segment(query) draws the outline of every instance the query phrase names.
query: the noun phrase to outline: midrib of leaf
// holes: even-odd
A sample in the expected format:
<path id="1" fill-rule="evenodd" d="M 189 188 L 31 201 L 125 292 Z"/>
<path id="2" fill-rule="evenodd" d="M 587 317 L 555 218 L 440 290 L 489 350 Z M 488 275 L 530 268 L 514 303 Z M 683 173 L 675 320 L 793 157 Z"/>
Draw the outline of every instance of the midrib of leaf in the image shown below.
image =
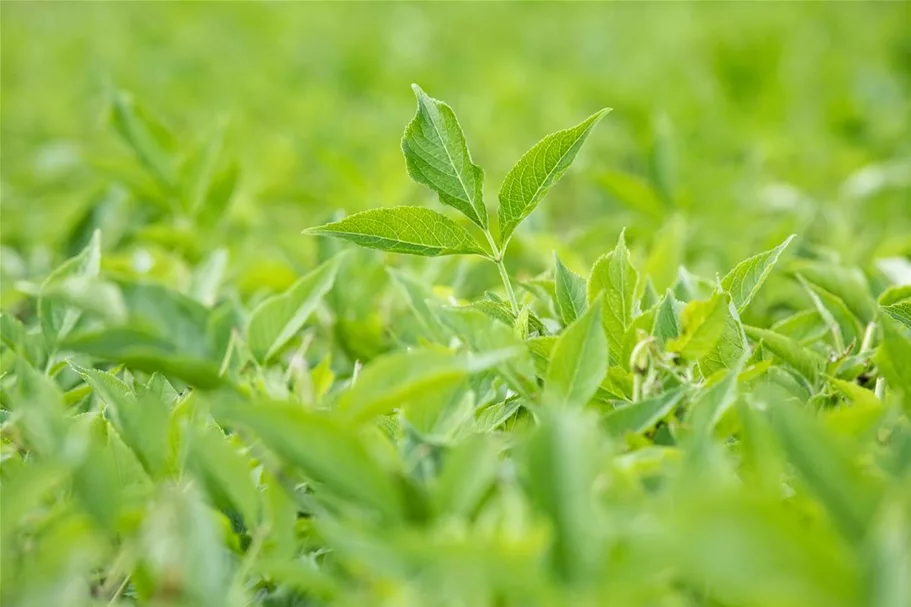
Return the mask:
<path id="1" fill-rule="evenodd" d="M 478 208 L 477 202 L 474 196 L 469 191 L 463 179 L 461 172 L 457 169 L 453 158 L 451 155 L 447 145 L 448 139 L 444 139 L 441 133 L 440 128 L 432 114 L 430 122 L 440 140 L 447 159 L 449 163 L 455 170 L 455 175 L 469 203 L 474 210 L 482 224 L 486 223 L 481 215 L 481 211 Z M 440 114 L 437 111 L 437 116 Z"/>
<path id="2" fill-rule="evenodd" d="M 591 125 L 580 134 L 560 157 L 554 167 L 546 176 L 529 200 L 530 201 L 526 208 L 533 206 L 534 202 L 546 188 L 553 176 L 559 169 L 563 161 L 572 150 L 578 140 L 585 136 L 590 131 Z M 530 166 L 523 166 L 518 181 L 521 195 L 523 199 L 525 194 L 524 185 L 524 175 Z M 559 142 L 558 138 L 548 142 L 546 147 L 541 150 L 546 158 L 547 152 L 553 144 Z M 500 245 L 505 249 L 506 245 L 514 232 L 514 226 L 506 240 Z M 512 220 L 518 220 L 522 213 L 520 209 L 518 214 L 509 218 Z M 509 207 L 511 216 L 514 210 L 514 205 L 510 203 Z M 540 157 L 540 153 L 534 155 L 535 162 Z M 520 163 L 525 160 L 525 155 L 520 159 Z M 512 192 L 512 185 L 510 189 L 510 195 Z M 511 196 L 507 199 L 512 200 Z M 528 154 L 533 153 L 530 150 Z"/>

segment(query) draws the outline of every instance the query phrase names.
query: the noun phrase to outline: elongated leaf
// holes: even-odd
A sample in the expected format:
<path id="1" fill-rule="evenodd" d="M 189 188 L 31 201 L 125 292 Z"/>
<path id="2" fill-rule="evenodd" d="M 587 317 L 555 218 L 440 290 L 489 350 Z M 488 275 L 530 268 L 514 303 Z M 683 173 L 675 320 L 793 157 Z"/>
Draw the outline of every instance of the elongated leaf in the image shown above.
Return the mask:
<path id="1" fill-rule="evenodd" d="M 604 304 L 602 308 L 602 320 L 607 338 L 611 360 L 615 364 L 619 363 L 619 357 L 625 333 L 633 318 L 638 312 L 638 303 L 636 298 L 638 274 L 630 260 L 630 255 L 625 243 L 624 235 L 622 232 L 615 249 L 599 258 L 592 268 L 587 285 L 587 300 L 592 303 L 603 291 L 604 295 Z"/>
<path id="2" fill-rule="evenodd" d="M 886 315 L 880 315 L 883 339 L 876 355 L 876 361 L 886 379 L 887 383 L 892 389 L 904 392 L 906 408 L 911 409 L 911 341 L 903 330 L 902 326 Z"/>
<path id="3" fill-rule="evenodd" d="M 256 487 L 253 482 L 249 463 L 230 443 L 221 430 L 213 425 L 194 429 L 189 442 L 189 465 L 203 482 L 208 492 L 216 504 L 225 501 L 242 515 L 248 528 L 253 528 L 260 520 L 260 498 Z"/>
<path id="4" fill-rule="evenodd" d="M 499 444 L 490 435 L 478 434 L 468 438 L 451 450 L 447 456 L 433 492 L 433 503 L 438 511 L 467 516 L 477 505 L 484 493 L 495 479 L 500 449 Z"/>
<path id="5" fill-rule="evenodd" d="M 707 377 L 719 371 L 733 368 L 741 361 L 748 347 L 742 324 L 732 301 L 725 308 L 724 327 L 716 343 L 699 362 L 699 367 L 702 374 Z"/>
<path id="6" fill-rule="evenodd" d="M 822 502 L 845 534 L 852 540 L 860 540 L 876 508 L 881 492 L 880 484 L 863 474 L 855 462 L 852 454 L 802 408 L 780 404 L 774 408 L 771 420 L 777 435 L 790 460 L 808 487 Z"/>
<path id="7" fill-rule="evenodd" d="M 79 278 L 90 279 L 98 276 L 100 268 L 101 252 L 101 238 L 100 231 L 96 230 L 87 246 L 79 254 L 68 260 L 55 269 L 45 280 L 42 285 L 38 301 L 38 314 L 44 334 L 51 350 L 57 341 L 66 337 L 75 325 L 81 314 L 80 310 L 67 305 L 65 301 L 57 301 L 43 296 L 44 291 L 50 291 L 69 278 Z"/>
<path id="8" fill-rule="evenodd" d="M 887 305 L 882 305 L 882 309 L 893 318 L 906 326 L 906 327 L 911 328 L 911 297 L 910 297 L 893 302 Z"/>
<path id="9" fill-rule="evenodd" d="M 480 312 L 465 307 L 444 308 L 442 320 L 458 337 L 466 343 L 471 351 L 480 354 L 487 354 L 505 350 L 510 351 L 517 349 L 522 350 L 520 354 L 500 362 L 497 366 L 497 371 L 510 386 L 514 390 L 526 397 L 533 397 L 538 389 L 535 377 L 535 368 L 531 354 L 526 352 L 523 342 L 516 336 L 514 331 L 500 323 L 493 322 Z"/>
<path id="10" fill-rule="evenodd" d="M 655 317 L 652 333 L 658 340 L 663 345 L 679 336 L 680 330 L 677 314 L 677 302 L 672 291 L 668 290 L 659 307 Z"/>
<path id="11" fill-rule="evenodd" d="M 244 424 L 260 437 L 264 444 L 290 463 L 301 468 L 308 476 L 336 494 L 372 507 L 392 518 L 398 518 L 403 510 L 401 498 L 392 476 L 373 459 L 356 433 L 328 416 L 310 412 L 291 404 L 264 402 L 253 405 L 245 402 L 239 403 L 226 399 L 213 402 L 213 413 L 221 420 Z"/>
<path id="12" fill-rule="evenodd" d="M 863 334 L 863 328 L 858 320 L 845 304 L 842 299 L 819 286 L 808 281 L 801 275 L 797 274 L 798 279 L 809 295 L 820 316 L 836 336 L 836 347 L 840 352 L 847 345 L 854 343 L 859 347 Z"/>
<path id="13" fill-rule="evenodd" d="M 602 424 L 605 430 L 614 436 L 621 436 L 627 432 L 639 434 L 646 432 L 656 425 L 661 420 L 668 416 L 680 401 L 685 393 L 683 389 L 671 390 L 654 397 L 628 404 L 623 404 L 618 406 L 603 417 Z"/>
<path id="14" fill-rule="evenodd" d="M 728 307 L 731 297 L 725 293 L 716 292 L 707 300 L 699 300 L 691 302 L 684 308 L 681 317 L 681 333 L 678 337 L 668 342 L 667 347 L 669 351 L 676 352 L 689 361 L 698 361 L 712 352 L 725 330 L 729 314 Z"/>
<path id="15" fill-rule="evenodd" d="M 394 283 L 404 295 L 411 309 L 429 337 L 440 343 L 448 343 L 449 333 L 443 325 L 435 308 L 428 304 L 431 294 L 429 286 L 423 283 L 416 278 L 400 270 L 387 267 L 387 272 Z"/>
<path id="16" fill-rule="evenodd" d="M 745 333 L 751 339 L 757 342 L 761 340 L 765 348 L 770 351 L 810 381 L 815 381 L 824 367 L 825 361 L 819 354 L 802 346 L 796 341 L 772 331 L 748 326 L 744 326 Z"/>
<path id="17" fill-rule="evenodd" d="M 545 380 L 544 402 L 556 406 L 582 407 L 593 397 L 606 373 L 608 364 L 608 347 L 607 340 L 601 325 L 601 314 L 602 298 L 598 297 L 592 304 L 589 309 L 561 334 L 554 346 Z"/>
<path id="18" fill-rule="evenodd" d="M 255 357 L 262 363 L 266 362 L 278 352 L 298 332 L 332 286 L 342 257 L 337 256 L 325 262 L 295 283 L 285 293 L 270 298 L 261 303 L 252 313 L 247 333 L 247 343 Z"/>
<path id="19" fill-rule="evenodd" d="M 782 253 L 795 236 L 791 235 L 784 242 L 773 249 L 746 259 L 733 268 L 721 281 L 722 288 L 731 294 L 732 300 L 739 313 L 743 311 L 749 304 L 772 270 Z"/>
<path id="20" fill-rule="evenodd" d="M 545 409 L 539 427 L 526 446 L 525 460 L 528 473 L 529 493 L 535 505 L 551 520 L 555 534 L 552 556 L 554 570 L 566 581 L 579 581 L 591 574 L 597 558 L 598 542 L 591 532 L 590 522 L 594 514 L 592 489 L 597 470 L 592 457 L 597 451 L 597 428 L 579 409 Z"/>
<path id="21" fill-rule="evenodd" d="M 162 126 L 152 119 L 141 107 L 137 105 L 129 94 L 118 90 L 112 95 L 111 104 L 112 109 L 111 120 L 117 132 L 131 147 L 139 160 L 150 173 L 165 187 L 172 187 L 175 181 L 175 166 L 166 141 L 167 137 Z"/>
<path id="22" fill-rule="evenodd" d="M 592 129 L 611 110 L 606 108 L 597 112 L 576 126 L 548 135 L 529 150 L 508 173 L 499 192 L 499 232 L 501 247 L 505 249 L 511 236 L 518 225 L 532 212 L 549 190 L 563 175 L 572 163 Z"/>
<path id="23" fill-rule="evenodd" d="M 425 256 L 435 256 L 461 254 L 484 254 L 467 230 L 441 213 L 421 207 L 400 206 L 398 207 L 373 209 L 350 215 L 340 221 L 305 230 L 304 234 L 330 236 L 350 241 L 361 246 L 397 253 Z"/>
<path id="24" fill-rule="evenodd" d="M 481 228 L 486 228 L 488 220 L 487 212 L 483 199 L 483 170 L 473 163 L 460 125 L 453 110 L 446 104 L 430 97 L 417 85 L 412 84 L 417 100 L 418 108 L 415 116 L 406 128 L 402 143 L 408 174 L 417 182 L 427 186 L 437 193 L 442 203 L 458 210 Z"/>
<path id="25" fill-rule="evenodd" d="M 857 268 L 847 268 L 833 264 L 816 261 L 799 260 L 791 264 L 790 270 L 801 275 L 807 280 L 841 299 L 852 313 L 864 324 L 873 320 L 876 312 L 876 305 L 870 293 L 870 287 L 862 271 Z"/>
<path id="26" fill-rule="evenodd" d="M 554 256 L 555 264 L 555 299 L 560 317 L 564 324 L 568 326 L 586 310 L 586 280 L 565 267 L 555 252 Z"/>
<path id="27" fill-rule="evenodd" d="M 518 352 L 506 350 L 495 352 L 473 359 L 443 349 L 414 349 L 409 351 L 393 353 L 377 359 L 364 368 L 353 387 L 343 397 L 340 407 L 355 420 L 362 421 L 391 412 L 395 408 L 402 406 L 411 398 L 420 398 L 422 393 L 441 390 L 459 382 L 470 373 L 484 370 L 490 366 L 502 362 Z"/>

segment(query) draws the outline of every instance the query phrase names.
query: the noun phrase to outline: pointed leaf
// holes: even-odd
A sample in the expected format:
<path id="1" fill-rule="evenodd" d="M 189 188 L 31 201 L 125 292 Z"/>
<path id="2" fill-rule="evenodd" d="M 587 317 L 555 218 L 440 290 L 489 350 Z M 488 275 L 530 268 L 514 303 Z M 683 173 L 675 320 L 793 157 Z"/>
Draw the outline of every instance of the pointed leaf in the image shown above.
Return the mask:
<path id="1" fill-rule="evenodd" d="M 748 326 L 743 326 L 748 337 L 757 342 L 761 340 L 765 348 L 812 382 L 816 380 L 825 366 L 825 360 L 814 351 L 803 347 L 796 341 L 772 331 Z"/>
<path id="2" fill-rule="evenodd" d="M 604 295 L 604 304 L 602 308 L 602 320 L 608 341 L 611 361 L 618 364 L 624 336 L 634 316 L 638 315 L 638 303 L 636 298 L 638 274 L 631 262 L 629 251 L 625 244 L 624 236 L 622 232 L 615 249 L 599 258 L 592 268 L 587 285 L 587 300 L 592 303 L 603 291 Z"/>
<path id="3" fill-rule="evenodd" d="M 298 332 L 332 286 L 342 257 L 336 256 L 325 262 L 295 283 L 281 295 L 274 296 L 262 302 L 252 313 L 247 333 L 247 343 L 252 353 L 261 363 L 265 363 L 278 352 Z"/>
<path id="4" fill-rule="evenodd" d="M 593 397 L 606 373 L 608 364 L 608 345 L 600 320 L 602 301 L 600 296 L 592 304 L 586 312 L 581 316 L 560 335 L 552 351 L 545 381 L 544 402 L 555 406 L 582 407 Z"/>
<path id="5" fill-rule="evenodd" d="M 439 212 L 420 207 L 400 206 L 397 207 L 373 209 L 350 215 L 340 221 L 305 230 L 303 234 L 331 236 L 349 241 L 364 247 L 399 253 L 426 256 L 436 256 L 460 254 L 484 254 L 467 230 Z"/>
<path id="6" fill-rule="evenodd" d="M 779 257 L 795 236 L 791 235 L 781 244 L 773 249 L 746 259 L 733 268 L 721 281 L 722 288 L 731 294 L 732 300 L 738 312 L 742 312 L 749 304 L 772 270 Z"/>
<path id="7" fill-rule="evenodd" d="M 532 212 L 549 190 L 563 175 L 572 163 L 591 130 L 610 110 L 606 108 L 597 112 L 578 125 L 547 136 L 530 149 L 507 174 L 499 193 L 499 231 L 501 247 L 504 251 L 511 236 L 518 225 Z"/>
<path id="8" fill-rule="evenodd" d="M 555 262 L 555 299 L 559 313 L 564 325 L 568 326 L 586 310 L 586 280 L 565 267 L 555 252 L 554 256 Z"/>
<path id="9" fill-rule="evenodd" d="M 652 429 L 661 419 L 667 417 L 681 399 L 686 392 L 682 388 L 666 392 L 654 397 L 632 403 L 619 405 L 603 417 L 602 424 L 605 430 L 614 436 L 621 436 L 628 432 L 640 434 Z"/>
<path id="10" fill-rule="evenodd" d="M 402 147 L 409 175 L 417 182 L 427 186 L 437 192 L 442 203 L 458 210 L 481 228 L 486 228 L 488 219 L 483 199 L 483 169 L 473 164 L 460 124 L 453 110 L 446 104 L 428 96 L 414 83 L 413 87 L 419 107 L 415 116 L 406 128 L 402 143 Z"/>

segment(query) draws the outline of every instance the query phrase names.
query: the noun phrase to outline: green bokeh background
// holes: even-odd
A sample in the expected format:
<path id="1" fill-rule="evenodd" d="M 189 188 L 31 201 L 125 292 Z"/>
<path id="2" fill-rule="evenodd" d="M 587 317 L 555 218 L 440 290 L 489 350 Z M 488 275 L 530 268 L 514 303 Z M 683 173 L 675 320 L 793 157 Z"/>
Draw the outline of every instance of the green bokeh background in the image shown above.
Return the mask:
<path id="1" fill-rule="evenodd" d="M 907 3 L 688 4 L 262 3 L 4 3 L 2 7 L 2 144 L 3 244 L 24 259 L 11 272 L 18 278 L 42 274 L 74 246 L 65 246 L 75 226 L 113 178 L 104 161 L 130 154 L 106 121 L 106 90 L 122 88 L 172 128 L 180 141 L 191 141 L 225 116 L 229 121 L 228 148 L 241 167 L 241 189 L 229 211 L 228 225 L 209 241 L 252 253 L 233 257 L 233 263 L 266 264 L 278 272 L 267 285 L 282 286 L 312 263 L 312 243 L 299 236 L 300 229 L 324 221 L 331 213 L 396 204 L 431 204 L 430 193 L 408 180 L 398 142 L 414 107 L 411 81 L 455 107 L 477 163 L 485 168 L 488 204 L 493 208 L 498 184 L 514 161 L 542 135 L 575 123 L 603 105 L 614 108 L 572 172 L 523 229 L 531 257 L 517 244 L 512 263 L 539 270 L 553 247 L 571 247 L 582 265 L 606 250 L 625 225 L 636 253 L 653 247 L 664 223 L 677 212 L 688 217 L 683 260 L 702 272 L 723 271 L 746 254 L 767 248 L 793 230 L 855 262 L 908 252 L 911 131 L 911 5 Z M 604 183 L 617 173 L 655 190 L 654 147 L 659 144 L 669 148 L 672 199 L 656 213 L 643 212 L 636 193 L 621 197 Z M 874 186 L 862 202 L 845 199 L 845 181 Z M 539 242 L 530 236 L 546 232 L 556 236 Z"/>

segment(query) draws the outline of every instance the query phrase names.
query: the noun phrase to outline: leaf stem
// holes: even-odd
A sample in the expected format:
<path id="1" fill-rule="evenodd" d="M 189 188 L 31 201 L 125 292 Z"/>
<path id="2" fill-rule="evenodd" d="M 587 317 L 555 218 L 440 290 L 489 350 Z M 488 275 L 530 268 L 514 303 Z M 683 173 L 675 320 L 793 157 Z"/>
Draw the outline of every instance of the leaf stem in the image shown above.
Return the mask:
<path id="1" fill-rule="evenodd" d="M 510 304 L 511 310 L 514 315 L 518 315 L 519 308 L 511 282 L 503 260 L 505 249 L 501 252 L 497 246 L 495 241 L 490 233 L 489 229 L 485 229 L 484 233 L 491 248 L 493 257 L 491 259 L 497 266 Z"/>

